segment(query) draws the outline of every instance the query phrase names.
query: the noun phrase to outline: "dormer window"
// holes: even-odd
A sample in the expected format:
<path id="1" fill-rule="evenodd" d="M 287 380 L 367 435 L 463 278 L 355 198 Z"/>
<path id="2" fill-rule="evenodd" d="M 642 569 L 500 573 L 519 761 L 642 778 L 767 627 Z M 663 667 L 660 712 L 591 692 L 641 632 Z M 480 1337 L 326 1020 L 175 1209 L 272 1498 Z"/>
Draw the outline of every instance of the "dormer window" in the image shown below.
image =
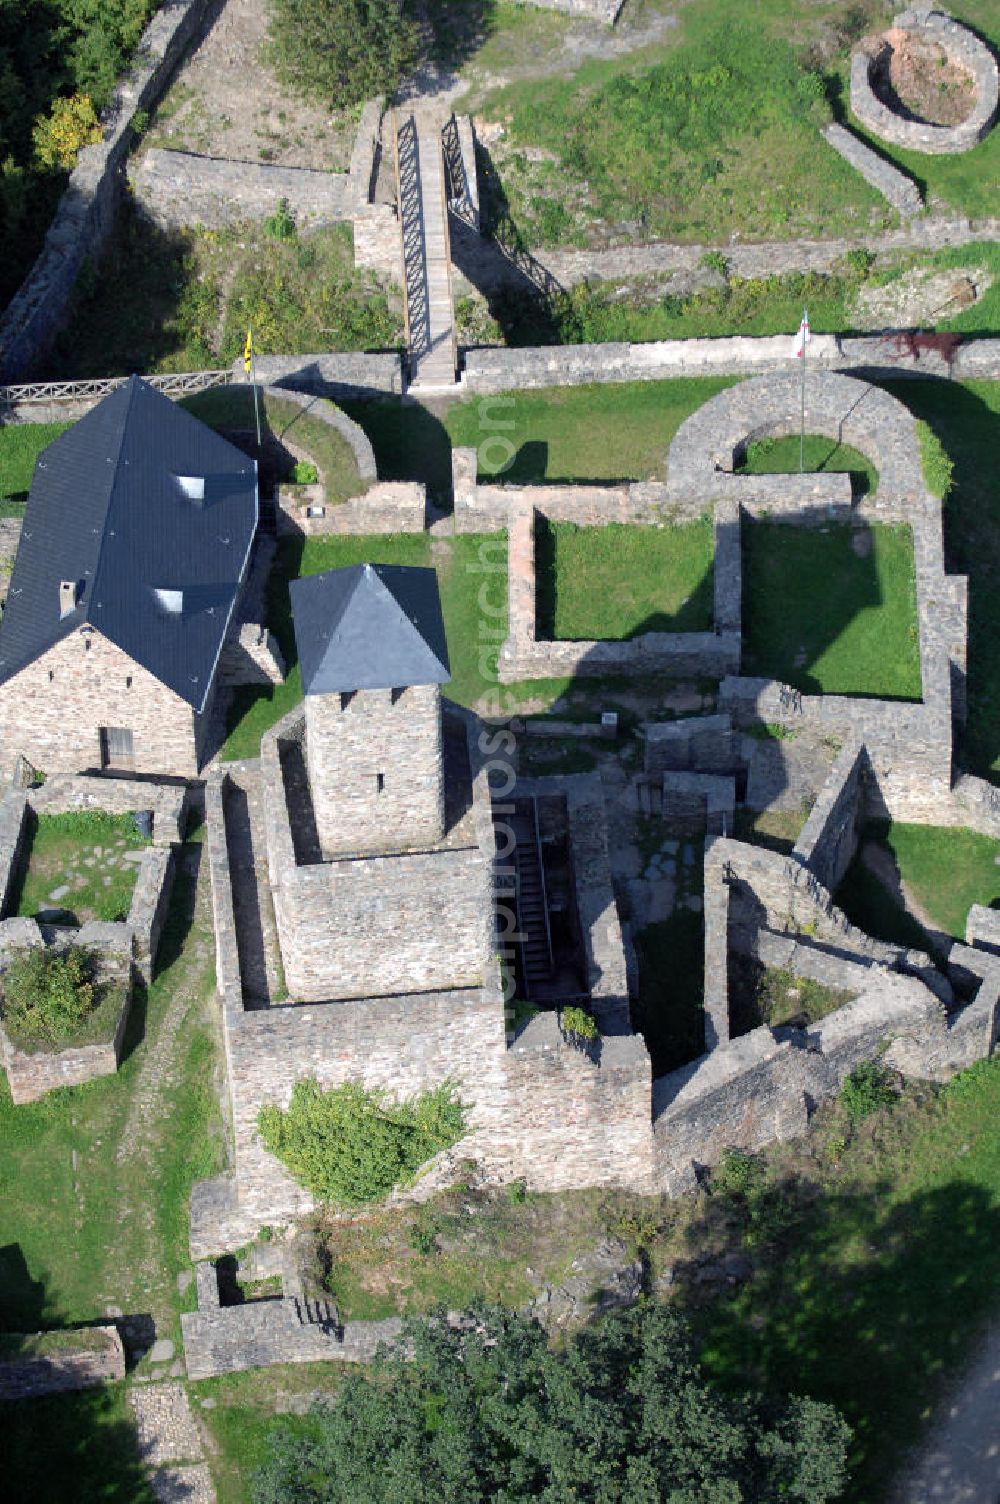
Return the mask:
<path id="1" fill-rule="evenodd" d="M 160 607 L 169 614 L 180 615 L 183 610 L 183 593 L 182 589 L 166 588 L 154 588 L 154 595 Z"/>
<path id="2" fill-rule="evenodd" d="M 78 585 L 76 581 L 70 581 L 62 580 L 59 586 L 59 605 L 60 619 L 64 619 L 75 610 L 78 604 Z"/>
<path id="3" fill-rule="evenodd" d="M 205 476 L 176 475 L 176 479 L 183 495 L 188 499 L 197 503 L 203 503 L 205 498 Z"/>

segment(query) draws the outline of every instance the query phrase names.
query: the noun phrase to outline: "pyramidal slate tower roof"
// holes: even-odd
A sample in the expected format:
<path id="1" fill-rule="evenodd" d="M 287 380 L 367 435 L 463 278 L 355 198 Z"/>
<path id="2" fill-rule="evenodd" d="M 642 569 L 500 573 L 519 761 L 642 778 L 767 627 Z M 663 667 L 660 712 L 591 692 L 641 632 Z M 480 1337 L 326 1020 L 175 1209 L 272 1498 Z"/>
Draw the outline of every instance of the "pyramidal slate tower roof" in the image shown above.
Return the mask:
<path id="1" fill-rule="evenodd" d="M 73 631 L 90 624 L 197 710 L 203 708 L 237 599 L 257 525 L 258 509 L 257 476 L 254 462 L 188 412 L 135 375 L 124 382 L 43 451 L 36 464 L 0 634 L 0 683 L 5 682 Z M 69 600 L 64 605 L 62 583 L 69 587 Z"/>
<path id="2" fill-rule="evenodd" d="M 290 592 L 295 634 L 305 695 L 447 683 L 451 676 L 436 571 L 424 568 L 364 564 L 342 568 L 292 581 Z"/>

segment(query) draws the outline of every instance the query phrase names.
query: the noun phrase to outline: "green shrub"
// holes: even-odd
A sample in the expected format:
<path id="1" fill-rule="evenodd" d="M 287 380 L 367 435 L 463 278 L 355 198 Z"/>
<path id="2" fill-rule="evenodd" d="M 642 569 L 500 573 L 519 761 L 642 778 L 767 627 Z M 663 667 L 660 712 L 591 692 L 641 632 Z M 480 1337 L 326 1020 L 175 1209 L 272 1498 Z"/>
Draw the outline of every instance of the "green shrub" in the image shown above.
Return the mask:
<path id="1" fill-rule="evenodd" d="M 33 128 L 33 139 L 36 163 L 42 168 L 72 170 L 81 146 L 101 142 L 102 132 L 90 95 L 79 93 L 68 97 L 56 98 L 49 116 L 39 116 Z"/>
<path id="2" fill-rule="evenodd" d="M 918 419 L 915 426 L 919 445 L 924 481 L 931 494 L 941 500 L 945 500 L 951 492 L 953 481 L 953 462 L 939 439 L 931 427 L 923 419 Z"/>
<path id="3" fill-rule="evenodd" d="M 840 1100 L 850 1120 L 854 1123 L 859 1122 L 881 1109 L 895 1102 L 896 1096 L 891 1084 L 889 1074 L 885 1067 L 877 1061 L 867 1061 L 860 1064 L 846 1079 L 842 1088 Z"/>
<path id="4" fill-rule="evenodd" d="M 850 272 L 861 279 L 867 278 L 876 260 L 874 253 L 863 247 L 855 247 L 848 251 L 845 257 L 845 262 Z"/>
<path id="5" fill-rule="evenodd" d="M 352 1081 L 324 1092 L 314 1077 L 297 1082 L 287 1112 L 269 1104 L 260 1110 L 257 1123 L 264 1143 L 319 1200 L 342 1205 L 357 1205 L 384 1198 L 394 1187 L 412 1182 L 421 1166 L 441 1151 L 452 1146 L 464 1133 L 464 1114 L 449 1084 L 397 1105 L 380 1093 L 371 1093 Z"/>
<path id="6" fill-rule="evenodd" d="M 599 1033 L 596 1023 L 592 1016 L 580 1007 L 569 1007 L 561 1010 L 560 1021 L 563 1032 L 572 1039 L 590 1043 L 598 1039 Z"/>
<path id="7" fill-rule="evenodd" d="M 710 1185 L 713 1192 L 725 1195 L 737 1195 L 748 1199 L 759 1187 L 764 1172 L 757 1157 L 739 1149 L 726 1148 L 720 1161 L 712 1172 Z"/>
<path id="8" fill-rule="evenodd" d="M 728 277 L 729 265 L 727 257 L 721 252 L 717 250 L 709 250 L 700 258 L 700 265 L 710 270 L 715 271 L 724 277 Z"/>
<path id="9" fill-rule="evenodd" d="M 525 1179 L 518 1179 L 506 1184 L 505 1191 L 507 1201 L 514 1205 L 520 1205 L 526 1202 L 528 1193 Z"/>
<path id="10" fill-rule="evenodd" d="M 271 238 L 284 241 L 294 239 L 296 235 L 296 225 L 287 198 L 282 198 L 279 202 L 275 213 L 264 221 L 265 231 Z"/>
<path id="11" fill-rule="evenodd" d="M 297 461 L 293 467 L 289 477 L 290 483 L 298 485 L 305 485 L 317 483 L 318 473 L 316 466 L 310 462 L 304 461 Z"/>
<path id="12" fill-rule="evenodd" d="M 84 948 L 73 947 L 62 953 L 46 948 L 35 947 L 16 953 L 3 979 L 3 1011 L 6 1024 L 13 1035 L 29 1041 L 61 1043 L 71 1038 L 93 1009 L 96 1001 L 93 979 L 93 958 Z"/>

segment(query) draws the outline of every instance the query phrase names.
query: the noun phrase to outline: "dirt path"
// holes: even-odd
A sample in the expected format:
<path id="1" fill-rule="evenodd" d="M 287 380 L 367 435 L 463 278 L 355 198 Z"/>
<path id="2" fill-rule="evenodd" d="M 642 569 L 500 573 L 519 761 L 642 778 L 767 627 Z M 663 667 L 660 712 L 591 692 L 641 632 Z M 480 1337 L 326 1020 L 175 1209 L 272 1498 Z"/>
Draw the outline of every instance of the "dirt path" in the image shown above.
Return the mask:
<path id="1" fill-rule="evenodd" d="M 200 862 L 201 850 L 188 848 L 179 859 L 187 865 L 187 874 L 181 869 L 176 880 L 194 876 L 190 926 L 181 955 L 174 964 L 173 982 L 166 1010 L 144 1042 L 142 1065 L 115 1157 L 124 1183 L 118 1219 L 133 1248 L 142 1247 L 145 1255 L 137 1262 L 124 1262 L 114 1271 L 115 1287 L 112 1297 L 125 1311 L 149 1311 L 158 1326 L 172 1315 L 173 1292 L 164 1268 L 156 1219 L 156 1200 L 152 1191 L 139 1195 L 138 1188 L 153 1172 L 170 1125 L 170 1099 L 182 1082 L 188 1040 L 185 1026 L 194 1008 L 201 1006 L 206 976 L 214 960 L 207 864 Z"/>
<path id="2" fill-rule="evenodd" d="M 898 1482 L 889 1504 L 998 1504 L 1000 1494 L 1000 1322 L 992 1326 L 974 1362 L 942 1408 L 925 1443 Z"/>

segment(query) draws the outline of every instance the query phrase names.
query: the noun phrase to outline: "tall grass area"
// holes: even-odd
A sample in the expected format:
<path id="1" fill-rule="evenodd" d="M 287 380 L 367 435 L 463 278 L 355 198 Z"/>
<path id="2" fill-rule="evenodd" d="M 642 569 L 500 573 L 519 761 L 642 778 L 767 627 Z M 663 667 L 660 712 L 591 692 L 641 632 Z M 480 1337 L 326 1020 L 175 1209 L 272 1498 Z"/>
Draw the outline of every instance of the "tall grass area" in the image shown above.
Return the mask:
<path id="1" fill-rule="evenodd" d="M 385 294 L 354 268 L 352 229 L 344 224 L 282 238 L 269 236 L 265 224 L 245 224 L 218 230 L 190 230 L 168 233 L 153 228 L 127 205 L 122 211 L 99 274 L 86 268 L 78 282 L 73 311 L 57 342 L 50 373 L 67 378 L 204 369 L 229 364 L 242 352 L 248 326 L 252 326 L 257 354 L 290 354 L 391 347 L 401 342 L 401 313 L 391 311 Z"/>
<path id="2" fill-rule="evenodd" d="M 488 118 L 508 120 L 512 144 L 496 158 L 504 197 L 511 230 L 530 244 L 582 243 L 594 227 L 609 226 L 639 237 L 721 241 L 736 227 L 749 237 L 820 235 L 867 230 L 892 223 L 896 215 L 822 140 L 818 131 L 832 116 L 821 74 L 802 65 L 786 39 L 788 16 L 725 0 L 707 9 L 691 8 L 682 13 L 680 39 L 650 67 L 619 59 L 587 63 L 571 76 L 515 82 L 487 97 L 483 108 Z M 518 148 L 544 148 L 555 159 L 532 163 Z"/>
<path id="3" fill-rule="evenodd" d="M 712 519 L 706 516 L 693 523 L 663 527 L 613 524 L 603 527 L 579 527 L 572 523 L 536 522 L 536 608 L 538 636 L 551 639 L 591 640 L 624 639 L 650 631 L 695 632 L 711 630 L 714 609 L 713 578 L 714 533 Z"/>
<path id="4" fill-rule="evenodd" d="M 819 530 L 758 521 L 745 521 L 742 530 L 744 601 L 744 673 L 777 678 L 807 692 L 919 700 L 921 687 L 912 535 L 906 526 L 874 525 L 863 533 L 842 524 Z M 856 552 L 855 542 L 863 538 L 868 554 Z"/>

